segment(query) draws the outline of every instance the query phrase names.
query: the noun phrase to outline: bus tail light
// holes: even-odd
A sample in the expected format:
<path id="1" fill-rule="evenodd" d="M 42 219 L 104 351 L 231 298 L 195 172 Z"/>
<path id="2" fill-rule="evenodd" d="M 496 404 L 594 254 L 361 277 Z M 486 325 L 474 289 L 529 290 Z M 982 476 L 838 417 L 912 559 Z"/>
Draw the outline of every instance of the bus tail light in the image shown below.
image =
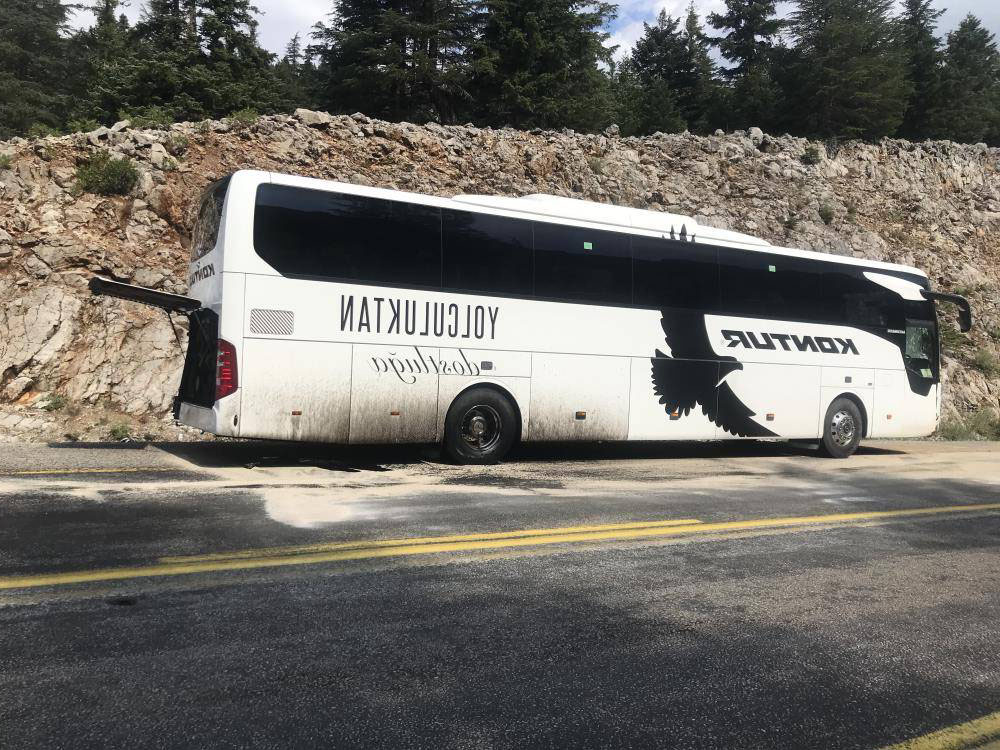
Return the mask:
<path id="1" fill-rule="evenodd" d="M 238 387 L 238 367 L 235 347 L 231 343 L 219 338 L 218 343 L 217 376 L 216 381 L 216 400 L 219 400 L 235 392 Z"/>

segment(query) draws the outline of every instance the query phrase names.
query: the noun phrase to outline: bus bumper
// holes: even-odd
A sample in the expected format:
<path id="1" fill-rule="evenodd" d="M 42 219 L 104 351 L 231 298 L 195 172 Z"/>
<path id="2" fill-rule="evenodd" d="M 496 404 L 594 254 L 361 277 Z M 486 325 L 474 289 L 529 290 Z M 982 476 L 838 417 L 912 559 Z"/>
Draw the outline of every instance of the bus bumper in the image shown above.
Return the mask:
<path id="1" fill-rule="evenodd" d="M 226 398 L 209 408 L 185 402 L 179 402 L 176 413 L 178 421 L 183 424 L 216 435 L 238 437 L 238 399 Z"/>

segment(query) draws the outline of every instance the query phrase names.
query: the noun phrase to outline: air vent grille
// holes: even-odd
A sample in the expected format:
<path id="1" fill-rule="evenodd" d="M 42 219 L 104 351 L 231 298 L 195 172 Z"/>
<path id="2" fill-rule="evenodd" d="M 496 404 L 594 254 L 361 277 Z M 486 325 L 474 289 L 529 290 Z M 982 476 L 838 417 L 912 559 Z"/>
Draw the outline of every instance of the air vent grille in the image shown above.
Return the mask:
<path id="1" fill-rule="evenodd" d="M 294 331 L 294 313 L 286 310 L 251 309 L 250 316 L 250 333 L 258 335 L 265 335 L 288 336 L 292 335 Z"/>

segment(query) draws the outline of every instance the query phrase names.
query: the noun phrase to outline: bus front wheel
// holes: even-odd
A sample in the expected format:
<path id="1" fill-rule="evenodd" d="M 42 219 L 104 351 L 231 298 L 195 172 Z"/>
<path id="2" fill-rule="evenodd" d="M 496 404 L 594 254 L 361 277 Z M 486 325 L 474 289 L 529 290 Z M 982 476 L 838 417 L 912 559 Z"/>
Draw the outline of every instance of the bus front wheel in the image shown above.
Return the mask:
<path id="1" fill-rule="evenodd" d="M 444 447 L 449 458 L 460 464 L 492 464 L 502 460 L 516 440 L 518 431 L 518 420 L 516 411 L 508 398 L 498 391 L 490 388 L 472 388 L 459 396 L 452 404 L 445 422 Z"/>
<path id="2" fill-rule="evenodd" d="M 849 399 L 839 398 L 832 403 L 827 412 L 820 447 L 822 453 L 828 457 L 837 458 L 847 458 L 855 452 L 863 436 L 863 420 L 857 405 Z"/>

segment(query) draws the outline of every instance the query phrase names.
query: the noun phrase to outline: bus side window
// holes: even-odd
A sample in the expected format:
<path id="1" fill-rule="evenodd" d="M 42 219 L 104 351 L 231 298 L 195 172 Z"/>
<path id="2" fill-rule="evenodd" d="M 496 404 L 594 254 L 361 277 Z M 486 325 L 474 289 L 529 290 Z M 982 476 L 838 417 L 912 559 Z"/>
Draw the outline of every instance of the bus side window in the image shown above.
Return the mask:
<path id="1" fill-rule="evenodd" d="M 795 257 L 726 249 L 719 250 L 721 298 L 723 311 L 728 314 L 800 321 L 822 321 L 826 317 L 822 300 L 822 273 L 815 262 Z"/>
<path id="2" fill-rule="evenodd" d="M 630 241 L 629 235 L 594 230 L 587 228 L 538 222 L 534 224 L 535 270 L 535 293 L 536 297 L 616 304 L 632 304 L 632 271 Z"/>
<path id="3" fill-rule="evenodd" d="M 715 311 L 719 310 L 718 252 L 715 247 L 687 242 L 682 242 L 653 237 L 633 236 L 632 241 L 634 269 L 634 301 L 636 305 L 660 309 L 667 308 L 677 308 Z"/>
<path id="4" fill-rule="evenodd" d="M 530 296 L 533 291 L 532 265 L 533 245 L 531 222 L 481 213 L 445 210 L 443 214 L 443 285 L 445 289 L 522 296 Z"/>
<path id="5" fill-rule="evenodd" d="M 258 187 L 254 226 L 254 242 L 257 253 L 281 274 L 435 288 L 441 286 L 441 210 L 435 207 L 333 192 L 304 189 L 281 185 L 265 184 Z"/>
<path id="6" fill-rule="evenodd" d="M 823 297 L 830 322 L 842 325 L 881 328 L 903 328 L 902 300 L 897 294 L 869 280 L 862 275 L 863 269 L 825 270 L 823 277 Z"/>

